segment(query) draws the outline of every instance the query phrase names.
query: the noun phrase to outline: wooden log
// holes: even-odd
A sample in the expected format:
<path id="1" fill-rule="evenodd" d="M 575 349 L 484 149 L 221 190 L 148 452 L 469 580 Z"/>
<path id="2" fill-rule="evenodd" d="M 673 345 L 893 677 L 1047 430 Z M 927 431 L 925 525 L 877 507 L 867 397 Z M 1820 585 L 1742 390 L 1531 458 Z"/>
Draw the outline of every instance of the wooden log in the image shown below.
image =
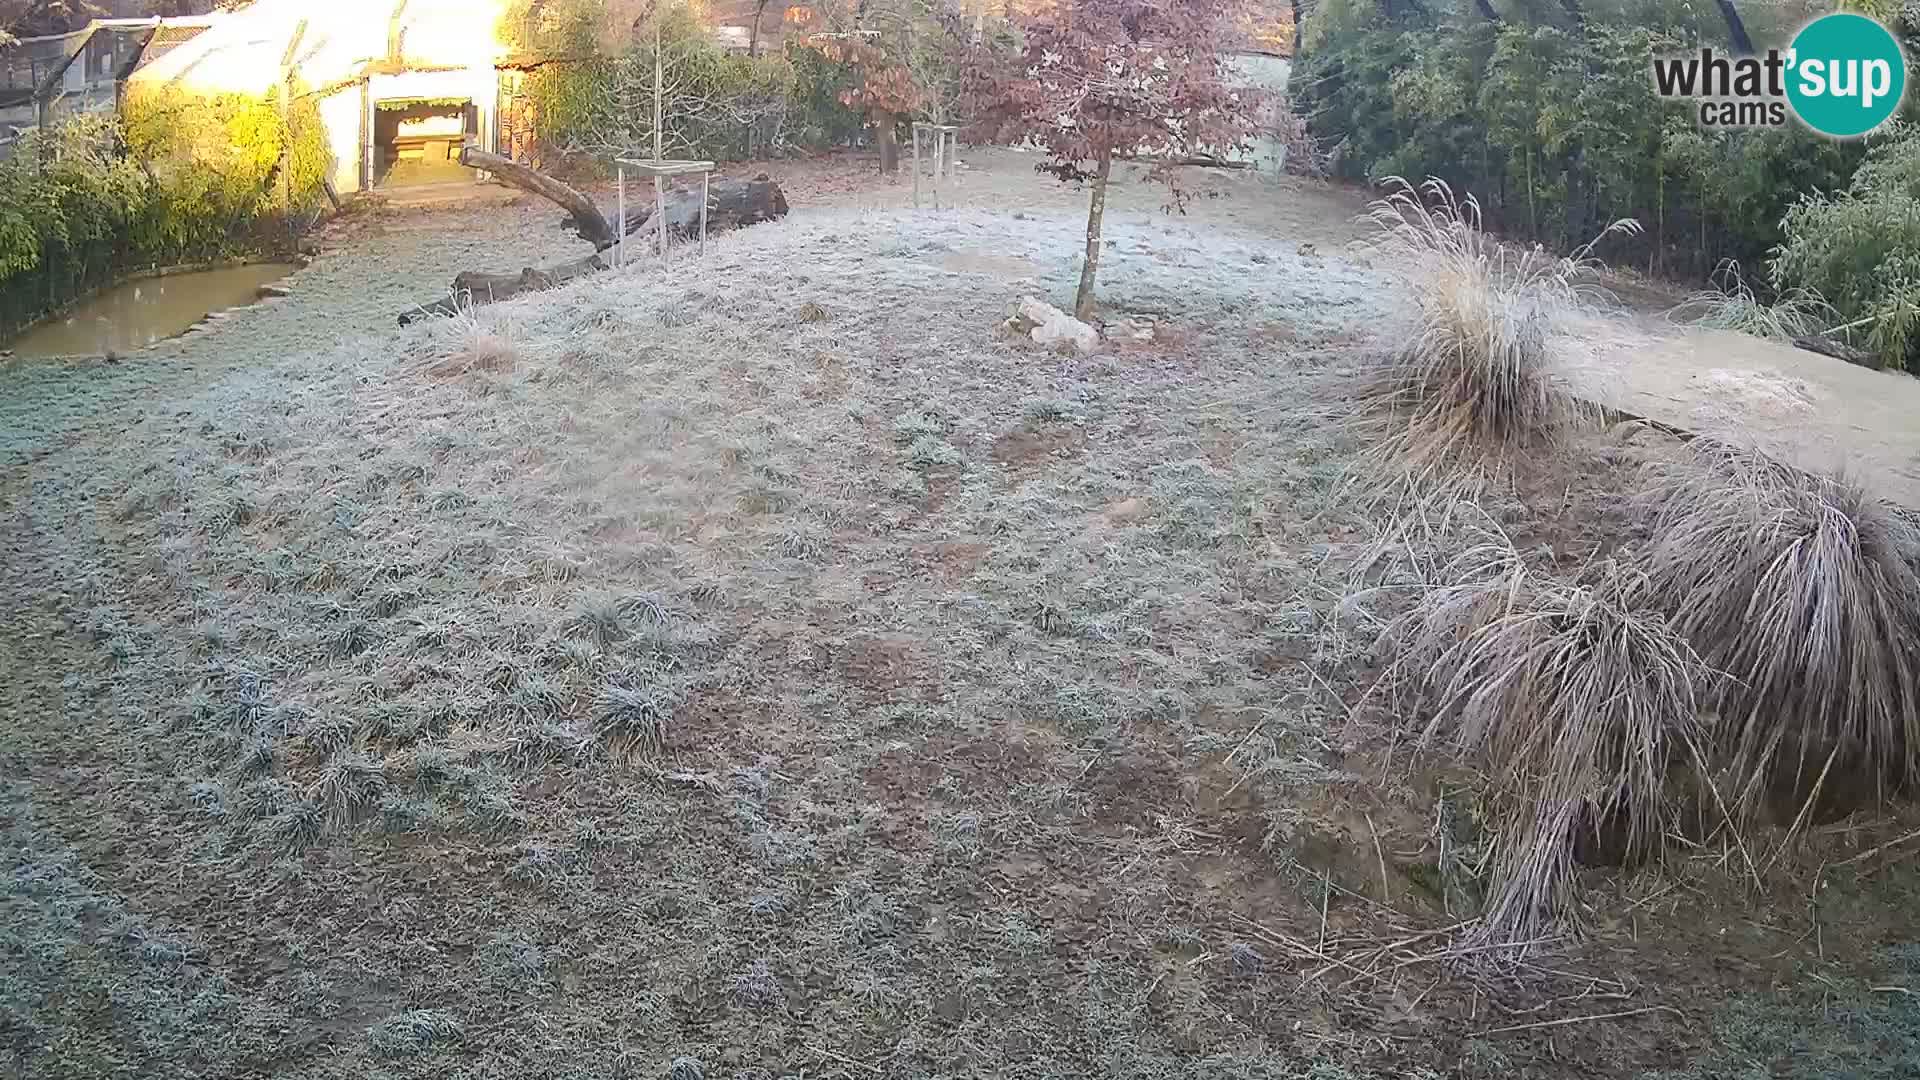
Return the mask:
<path id="1" fill-rule="evenodd" d="M 568 222 L 582 238 L 594 244 L 596 250 L 603 250 L 612 246 L 617 238 L 606 218 L 590 199 L 572 187 L 539 171 L 504 156 L 483 151 L 472 145 L 462 147 L 459 156 L 460 164 L 490 172 L 509 185 L 542 197 L 568 211 Z"/>
<path id="2" fill-rule="evenodd" d="M 1879 354 L 1843 343 L 1824 336 L 1800 336 L 1792 339 L 1792 343 L 1799 348 L 1842 360 L 1852 364 L 1877 370 L 1883 368 L 1884 364 Z"/>
<path id="3" fill-rule="evenodd" d="M 787 215 L 790 209 L 780 186 L 762 173 L 751 181 L 722 178 L 710 181 L 707 211 L 709 232 L 725 231 L 780 219 Z M 666 219 L 669 235 L 675 239 L 697 238 L 699 229 L 700 190 L 695 186 L 668 190 L 666 206 Z M 630 235 L 650 226 L 656 209 L 651 200 L 641 200 L 639 205 L 628 208 L 622 232 Z"/>
<path id="4" fill-rule="evenodd" d="M 593 255 L 544 268 L 526 267 L 514 275 L 465 270 L 456 276 L 449 294 L 419 303 L 398 314 L 401 327 L 426 317 L 451 315 L 466 307 L 501 301 L 525 293 L 554 287 L 611 265 L 600 253 L 613 246 L 616 234 L 607 217 L 585 196 L 569 186 L 510 159 L 468 147 L 460 151 L 462 164 L 489 170 L 511 185 L 546 198 L 568 211 L 570 226 L 597 249 Z M 752 180 L 715 180 L 710 184 L 707 214 L 709 232 L 724 231 L 783 218 L 790 210 L 781 187 L 763 173 Z M 698 187 L 670 191 L 664 212 L 669 235 L 677 240 L 698 236 L 700 225 L 700 195 Z M 628 211 L 620 232 L 630 234 L 651 226 L 655 208 L 650 203 Z"/>
<path id="5" fill-rule="evenodd" d="M 524 293 L 552 288 L 587 274 L 608 268 L 610 263 L 597 254 L 544 268 L 526 267 L 517 274 L 501 274 L 478 271 L 463 271 L 457 274 L 449 295 L 422 302 L 398 315 L 401 327 L 429 317 L 454 315 L 461 309 L 506 300 Z"/>

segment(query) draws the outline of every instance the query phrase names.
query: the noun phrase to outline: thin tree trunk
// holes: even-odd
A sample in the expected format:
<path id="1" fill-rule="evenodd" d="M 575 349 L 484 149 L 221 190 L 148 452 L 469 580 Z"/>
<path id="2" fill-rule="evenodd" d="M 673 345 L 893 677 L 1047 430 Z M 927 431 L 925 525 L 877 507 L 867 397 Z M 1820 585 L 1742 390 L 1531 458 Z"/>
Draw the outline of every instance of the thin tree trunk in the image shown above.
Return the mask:
<path id="1" fill-rule="evenodd" d="M 1737 55 L 1753 55 L 1756 51 L 1742 19 L 1732 0 L 1716 0 L 1717 5 L 1727 25 L 1733 49 Z"/>
<path id="2" fill-rule="evenodd" d="M 1086 254 L 1075 306 L 1075 316 L 1083 322 L 1090 321 L 1094 307 L 1094 291 L 1100 258 L 1102 227 L 1112 163 L 1112 151 L 1108 149 L 1101 153 L 1097 172 L 1094 178 L 1087 232 Z"/>
<path id="3" fill-rule="evenodd" d="M 899 172 L 899 149 L 896 118 L 892 112 L 875 112 L 876 138 L 880 154 L 880 167 L 883 175 L 892 176 Z"/>
<path id="4" fill-rule="evenodd" d="M 750 59 L 757 59 L 759 54 L 758 49 L 762 24 L 769 0 L 758 0 L 755 11 L 755 17 L 750 36 L 750 44 L 749 53 Z"/>

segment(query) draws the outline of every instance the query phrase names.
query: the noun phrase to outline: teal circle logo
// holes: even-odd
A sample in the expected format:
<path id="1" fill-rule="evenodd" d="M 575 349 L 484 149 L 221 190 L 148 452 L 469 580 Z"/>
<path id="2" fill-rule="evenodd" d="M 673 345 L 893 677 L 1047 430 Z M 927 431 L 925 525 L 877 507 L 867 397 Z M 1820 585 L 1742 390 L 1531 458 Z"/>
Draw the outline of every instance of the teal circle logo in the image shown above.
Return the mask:
<path id="1" fill-rule="evenodd" d="M 1816 132 L 1838 138 L 1848 138 L 1866 134 L 1887 121 L 1900 106 L 1906 86 L 1906 62 L 1895 37 L 1876 20 L 1852 13 L 1835 13 L 1809 22 L 1793 40 L 1787 59 L 1787 97 L 1797 116 Z"/>

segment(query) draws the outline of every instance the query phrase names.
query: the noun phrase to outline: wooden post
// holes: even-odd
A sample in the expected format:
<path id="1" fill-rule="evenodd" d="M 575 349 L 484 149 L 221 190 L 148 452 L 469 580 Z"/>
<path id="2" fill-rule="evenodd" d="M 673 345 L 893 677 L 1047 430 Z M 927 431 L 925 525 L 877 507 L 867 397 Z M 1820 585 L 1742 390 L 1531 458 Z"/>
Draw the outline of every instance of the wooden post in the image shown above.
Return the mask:
<path id="1" fill-rule="evenodd" d="M 663 149 L 663 61 L 661 53 L 662 45 L 661 12 L 656 11 L 654 15 L 654 138 L 654 159 L 657 164 L 664 160 Z"/>
<path id="2" fill-rule="evenodd" d="M 371 75 L 362 78 L 360 83 L 362 96 L 361 182 L 360 187 L 361 192 L 370 192 L 375 185 L 374 158 L 375 130 L 374 126 L 375 108 L 372 98 Z"/>
<path id="3" fill-rule="evenodd" d="M 617 235 L 613 260 L 616 267 L 624 264 L 626 202 L 625 204 L 625 165 L 620 163 L 617 167 L 617 214 L 615 227 Z"/>
<path id="4" fill-rule="evenodd" d="M 663 264 L 667 262 L 668 244 L 668 236 L 666 220 L 664 190 L 664 177 L 656 173 L 654 180 L 656 203 L 655 218 L 658 226 L 657 230 L 660 256 Z"/>
<path id="5" fill-rule="evenodd" d="M 661 12 L 655 11 L 654 16 L 654 157 L 656 167 L 663 163 L 663 72 Z M 654 175 L 656 202 L 656 217 L 660 256 L 664 266 L 668 261 L 668 238 L 665 219 L 664 179 L 657 170 Z"/>
<path id="6" fill-rule="evenodd" d="M 913 197 L 915 210 L 920 208 L 921 126 L 916 122 L 913 126 L 912 166 L 913 172 Z"/>
<path id="7" fill-rule="evenodd" d="M 699 252 L 704 257 L 704 247 L 708 229 L 708 215 L 710 200 L 710 183 L 711 171 L 702 172 L 702 195 Z"/>

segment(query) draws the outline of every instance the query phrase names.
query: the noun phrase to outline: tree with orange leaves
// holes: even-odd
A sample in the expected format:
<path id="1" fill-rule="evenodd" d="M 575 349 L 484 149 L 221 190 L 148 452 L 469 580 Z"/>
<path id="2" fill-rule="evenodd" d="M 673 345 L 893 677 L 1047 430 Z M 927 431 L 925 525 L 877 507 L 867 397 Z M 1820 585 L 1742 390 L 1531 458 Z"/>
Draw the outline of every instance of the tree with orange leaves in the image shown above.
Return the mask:
<path id="1" fill-rule="evenodd" d="M 1154 175 L 1170 184 L 1176 206 L 1180 199 L 1175 163 L 1182 159 L 1242 147 L 1254 133 L 1256 95 L 1229 78 L 1221 45 L 1232 18 L 1243 10 L 1243 0 L 1058 0 L 1020 22 L 1025 44 L 1017 55 L 999 60 L 986 54 L 967 71 L 975 121 L 970 134 L 979 141 L 1037 141 L 1049 154 L 1039 168 L 1065 179 L 1092 183 L 1086 252 L 1075 310 L 1082 321 L 1091 318 L 1107 189 L 1115 158 L 1156 157 Z"/>
<path id="2" fill-rule="evenodd" d="M 843 0 L 816 8 L 816 30 L 803 39 L 832 60 L 852 66 L 856 73 L 856 85 L 839 95 L 842 102 L 863 112 L 873 126 L 883 174 L 894 175 L 899 169 L 898 125 L 901 118 L 925 114 L 938 123 L 948 120 L 947 110 L 958 96 L 959 72 L 968 48 L 961 11 L 955 0 Z"/>
<path id="3" fill-rule="evenodd" d="M 810 38 L 830 60 L 851 65 L 859 75 L 857 85 L 840 93 L 841 102 L 864 113 L 874 128 L 881 159 L 881 172 L 886 175 L 897 174 L 899 166 L 898 118 L 917 109 L 922 98 L 909 69 L 879 43 L 879 31 L 857 29 L 848 32 L 820 34 Z"/>

